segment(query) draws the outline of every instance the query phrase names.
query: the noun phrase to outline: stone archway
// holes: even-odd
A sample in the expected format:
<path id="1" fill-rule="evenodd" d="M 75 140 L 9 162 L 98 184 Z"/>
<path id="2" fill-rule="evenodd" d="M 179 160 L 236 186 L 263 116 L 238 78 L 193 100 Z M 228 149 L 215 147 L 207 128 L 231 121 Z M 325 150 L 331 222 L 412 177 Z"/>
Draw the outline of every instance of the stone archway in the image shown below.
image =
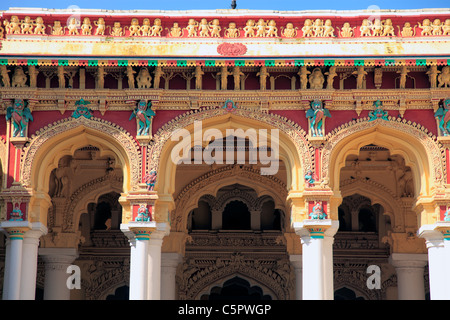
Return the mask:
<path id="1" fill-rule="evenodd" d="M 314 155 L 310 144 L 306 137 L 305 131 L 298 125 L 291 120 L 277 115 L 259 112 L 250 109 L 238 108 L 231 113 L 222 108 L 207 108 L 200 111 L 191 111 L 175 118 L 157 131 L 152 142 L 149 147 L 148 170 L 156 170 L 158 173 L 158 180 L 155 187 L 159 194 L 170 195 L 173 193 L 174 178 L 176 164 L 173 164 L 171 160 L 171 152 L 179 141 L 171 141 L 172 134 L 178 129 L 187 129 L 192 134 L 194 128 L 194 122 L 199 121 L 203 122 L 203 129 L 214 128 L 224 132 L 228 129 L 236 129 L 241 128 L 244 130 L 251 128 L 268 130 L 273 129 L 279 129 L 280 133 L 280 159 L 286 163 L 286 167 L 289 172 L 287 185 L 288 189 L 299 190 L 303 189 L 303 175 L 306 170 L 314 167 L 313 159 Z"/>
<path id="2" fill-rule="evenodd" d="M 355 121 L 345 124 L 334 130 L 327 135 L 327 141 L 324 146 L 322 156 L 322 175 L 333 190 L 339 190 L 339 173 L 345 162 L 347 155 L 352 154 L 358 154 L 359 149 L 363 146 L 372 143 L 389 149 L 391 153 L 401 155 L 405 160 L 405 164 L 413 169 L 415 194 L 429 195 L 433 186 L 439 186 L 443 184 L 446 171 L 444 158 L 441 145 L 437 142 L 435 137 L 426 132 L 420 125 L 412 124 L 401 119 L 378 120 L 369 122 L 367 118 L 362 118 Z"/>

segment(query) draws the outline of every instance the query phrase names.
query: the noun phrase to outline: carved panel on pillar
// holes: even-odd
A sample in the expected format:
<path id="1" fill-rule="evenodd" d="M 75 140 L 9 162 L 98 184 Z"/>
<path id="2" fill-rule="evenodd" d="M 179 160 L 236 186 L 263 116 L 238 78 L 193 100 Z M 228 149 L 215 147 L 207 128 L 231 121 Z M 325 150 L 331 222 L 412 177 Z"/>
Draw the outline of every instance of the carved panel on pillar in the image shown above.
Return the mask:
<path id="1" fill-rule="evenodd" d="M 29 192 L 18 183 L 16 181 L 10 188 L 3 191 L 0 196 L 4 200 L 6 209 L 6 216 L 2 216 L 0 220 L 15 221 L 26 221 L 29 219 L 28 214 L 28 206 L 30 198 Z"/>

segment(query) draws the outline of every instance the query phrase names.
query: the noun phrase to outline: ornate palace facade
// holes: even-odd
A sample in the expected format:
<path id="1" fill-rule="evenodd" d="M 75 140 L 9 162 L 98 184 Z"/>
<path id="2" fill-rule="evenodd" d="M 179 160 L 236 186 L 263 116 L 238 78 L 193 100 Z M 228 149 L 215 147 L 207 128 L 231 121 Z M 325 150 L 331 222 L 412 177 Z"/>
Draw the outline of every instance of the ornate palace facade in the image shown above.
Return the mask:
<path id="1" fill-rule="evenodd" d="M 186 12 L 24 9 L 13 8 L 0 13 L 0 134 L 1 190 L 0 287 L 3 299 L 184 299 L 211 300 L 227 298 L 272 299 L 449 299 L 450 237 L 450 134 L 450 9 L 367 11 L 278 12 L 242 10 L 193 11 Z M 277 170 L 263 174 L 275 161 Z"/>

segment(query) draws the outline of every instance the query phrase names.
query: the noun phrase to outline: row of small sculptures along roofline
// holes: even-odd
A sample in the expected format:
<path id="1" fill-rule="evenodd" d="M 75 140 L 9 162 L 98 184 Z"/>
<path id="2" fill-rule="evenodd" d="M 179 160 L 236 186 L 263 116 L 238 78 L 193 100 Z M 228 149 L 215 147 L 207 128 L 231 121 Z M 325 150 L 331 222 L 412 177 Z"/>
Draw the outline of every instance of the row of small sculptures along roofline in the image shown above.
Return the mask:
<path id="1" fill-rule="evenodd" d="M 351 26 L 351 22 L 346 22 L 340 27 L 334 27 L 331 19 L 323 20 L 319 18 L 311 19 L 305 19 L 302 26 L 289 22 L 284 26 L 279 27 L 274 19 L 267 20 L 263 19 L 248 19 L 244 27 L 238 27 L 236 22 L 229 22 L 227 27 L 221 26 L 218 18 L 207 19 L 203 18 L 199 21 L 193 18 L 189 19 L 185 27 L 181 27 L 178 22 L 173 22 L 172 28 L 164 28 L 161 18 L 155 18 L 152 23 L 149 18 L 144 18 L 141 24 L 138 18 L 132 18 L 129 25 L 124 26 L 118 21 L 110 25 L 106 24 L 105 19 L 101 17 L 91 23 L 90 17 L 79 18 L 69 17 L 64 26 L 60 20 L 53 21 L 53 25 L 45 25 L 44 19 L 40 16 L 33 19 L 28 15 L 21 19 L 15 15 L 8 19 L 3 20 L 4 29 L 0 24 L 0 38 L 10 34 L 35 35 L 74 36 L 79 35 L 86 36 L 90 35 L 120 37 L 124 36 L 133 37 L 137 36 L 158 37 L 165 36 L 175 38 L 183 37 L 238 38 L 282 37 L 289 38 L 303 37 L 307 38 L 322 37 L 373 37 L 382 36 L 386 37 L 443 36 L 450 35 L 450 18 L 443 20 L 439 18 L 431 19 L 426 18 L 414 25 L 409 22 L 404 22 L 403 26 L 396 25 L 397 31 L 390 17 L 383 20 L 379 18 L 371 19 L 364 19 L 359 26 Z"/>
<path id="2" fill-rule="evenodd" d="M 334 78 L 338 76 L 335 66 L 331 66 L 327 72 L 323 73 L 321 68 L 317 67 L 309 71 L 306 66 L 301 66 L 298 71 L 301 89 L 307 89 L 308 83 L 311 89 L 322 89 L 326 82 L 326 89 L 332 89 Z M 4 65 L 0 65 L 0 82 L 3 87 L 27 87 L 28 78 L 27 73 L 30 79 L 30 87 L 36 87 L 37 77 L 39 70 L 34 66 L 29 66 L 26 72 L 19 66 L 15 68 L 11 80 L 9 74 L 10 70 Z M 159 88 L 160 78 L 165 76 L 166 72 L 159 66 L 152 73 L 145 67 L 141 67 L 136 77 L 136 72 L 131 66 L 127 66 L 125 73 L 127 75 L 129 88 L 151 88 L 153 83 L 153 88 Z M 450 87 L 450 66 L 444 66 L 440 72 L 435 64 L 428 68 L 427 73 L 431 88 Z M 235 88 L 239 87 L 241 76 L 246 76 L 238 66 L 233 67 L 231 72 L 228 66 L 223 66 L 216 75 L 216 79 L 220 79 L 222 89 L 227 89 L 228 76 L 233 76 L 235 80 Z M 356 89 L 363 89 L 365 80 L 368 73 L 363 66 L 359 66 L 352 73 L 356 78 Z M 268 77 L 270 76 L 267 67 L 263 66 L 256 75 L 260 78 L 260 89 L 265 90 Z M 399 71 L 399 89 L 406 89 L 406 84 L 407 76 L 410 71 L 407 66 L 402 66 Z M 202 77 L 204 73 L 201 66 L 197 66 L 193 72 L 191 77 L 195 77 L 195 85 L 196 89 L 202 89 Z M 107 73 L 102 66 L 95 73 L 97 84 L 101 88 L 103 88 L 104 78 Z M 60 84 L 61 89 L 65 87 L 65 81 L 66 72 L 63 66 L 58 66 L 56 71 Z M 375 72 L 374 77 L 378 77 Z"/>

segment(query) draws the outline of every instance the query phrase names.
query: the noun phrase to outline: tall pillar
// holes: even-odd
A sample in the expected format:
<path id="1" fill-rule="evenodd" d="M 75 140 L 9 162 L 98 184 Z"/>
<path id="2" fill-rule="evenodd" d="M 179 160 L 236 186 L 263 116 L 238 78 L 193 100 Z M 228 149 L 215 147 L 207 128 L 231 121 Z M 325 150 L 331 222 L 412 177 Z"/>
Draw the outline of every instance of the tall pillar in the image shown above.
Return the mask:
<path id="1" fill-rule="evenodd" d="M 78 256 L 76 248 L 39 248 L 39 254 L 43 259 L 45 263 L 44 297 L 44 300 L 70 300 L 70 290 L 67 285 L 67 280 L 70 275 L 67 272 L 68 267 L 73 263 Z"/>
<path id="2" fill-rule="evenodd" d="M 425 300 L 424 277 L 424 267 L 426 266 L 428 258 L 426 254 L 392 253 L 388 261 L 396 268 L 398 288 L 398 300 Z"/>
<path id="3" fill-rule="evenodd" d="M 295 284 L 296 300 L 302 300 L 302 255 L 290 255 L 290 261 L 294 268 L 295 278 Z"/>
<path id="4" fill-rule="evenodd" d="M 24 236 L 23 244 L 22 257 L 22 269 L 21 278 L 20 299 L 22 300 L 35 300 L 36 281 L 37 271 L 38 256 L 39 238 L 47 233 L 47 228 L 40 223 L 32 223 L 32 229 L 26 232 Z"/>
<path id="5" fill-rule="evenodd" d="M 151 238 L 149 242 L 148 255 L 148 275 L 147 300 L 161 300 L 161 249 L 163 240 L 162 239 L 163 235 L 159 235 L 158 233 L 154 233 Z"/>
<path id="6" fill-rule="evenodd" d="M 162 253 L 161 270 L 161 300 L 176 300 L 176 273 L 178 265 L 182 262 L 182 258 L 181 254 L 177 253 Z"/>
<path id="7" fill-rule="evenodd" d="M 129 239 L 131 246 L 130 275 L 130 300 L 159 300 L 161 293 L 161 251 L 162 239 L 167 233 L 168 225 L 164 223 L 158 223 L 154 221 L 146 222 L 131 222 L 121 225 L 121 229 Z"/>
<path id="8" fill-rule="evenodd" d="M 444 230 L 450 230 L 450 222 L 438 222 L 432 225 L 425 225 L 420 228 L 418 233 L 420 237 L 425 238 L 428 251 L 429 280 L 430 284 L 430 299 L 435 300 L 450 300 L 450 290 L 447 289 L 450 287 L 450 277 L 448 277 L 448 271 L 450 267 L 450 233 Z"/>
<path id="9" fill-rule="evenodd" d="M 142 300 L 146 299 L 147 289 L 147 262 L 149 235 L 148 233 L 141 232 L 137 234 L 135 239 L 130 239 L 131 250 L 130 261 L 130 294 L 129 296 L 130 300 Z"/>
<path id="10" fill-rule="evenodd" d="M 8 235 L 7 243 L 5 265 L 5 275 L 3 300 L 20 300 L 20 291 L 22 271 L 23 243 L 24 234 L 31 228 L 31 224 L 27 221 L 2 221 L 1 226 L 2 230 Z"/>
<path id="11" fill-rule="evenodd" d="M 338 221 L 327 219 L 320 220 L 312 219 L 294 223 L 294 228 L 296 232 L 301 238 L 302 245 L 303 287 L 302 294 L 303 300 L 333 300 L 333 279 L 332 238 L 337 231 L 338 227 Z"/>

